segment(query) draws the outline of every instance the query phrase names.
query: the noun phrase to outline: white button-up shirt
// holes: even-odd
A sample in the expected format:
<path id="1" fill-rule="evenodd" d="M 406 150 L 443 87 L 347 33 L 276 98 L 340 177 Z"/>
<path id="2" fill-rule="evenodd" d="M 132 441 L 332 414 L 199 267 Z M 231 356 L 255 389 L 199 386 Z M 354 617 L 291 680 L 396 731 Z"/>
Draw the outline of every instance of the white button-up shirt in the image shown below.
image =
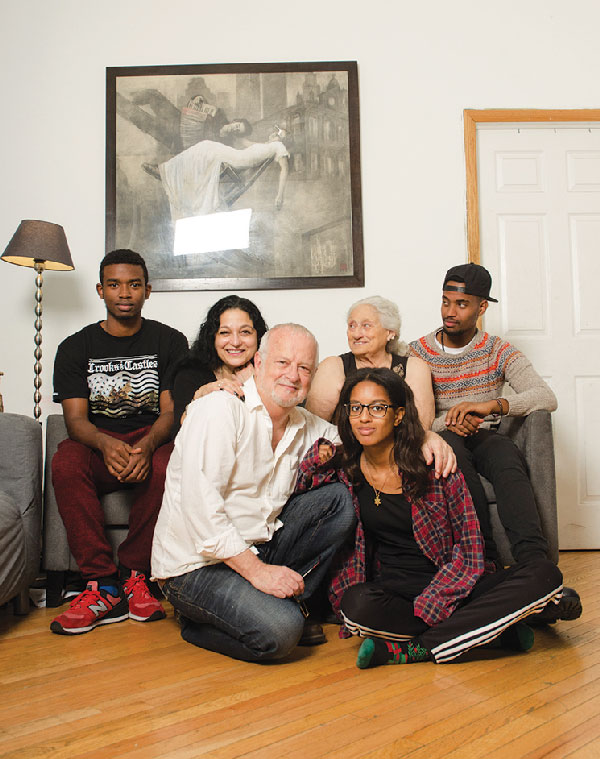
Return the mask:
<path id="1" fill-rule="evenodd" d="M 321 436 L 337 444 L 339 440 L 336 427 L 300 407 L 291 409 L 287 427 L 275 450 L 272 450 L 272 423 L 251 377 L 244 385 L 245 402 L 226 392 L 214 392 L 190 404 L 186 418 L 177 437 L 167 470 L 164 496 L 154 535 L 152 551 L 152 576 L 159 579 L 181 575 L 239 554 L 257 543 L 267 542 L 281 525 L 278 516 L 293 490 L 299 464 L 312 444 Z"/>

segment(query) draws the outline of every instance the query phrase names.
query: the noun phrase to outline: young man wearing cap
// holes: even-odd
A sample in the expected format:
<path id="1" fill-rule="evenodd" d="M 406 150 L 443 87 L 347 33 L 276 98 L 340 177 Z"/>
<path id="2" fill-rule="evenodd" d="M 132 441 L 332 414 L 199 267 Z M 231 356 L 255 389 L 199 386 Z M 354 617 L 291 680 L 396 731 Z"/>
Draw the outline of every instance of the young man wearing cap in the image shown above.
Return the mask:
<path id="1" fill-rule="evenodd" d="M 507 437 L 495 432 L 502 415 L 524 416 L 536 410 L 554 411 L 557 406 L 556 396 L 524 355 L 507 341 L 479 330 L 476 323 L 495 299 L 490 296 L 491 276 L 484 267 L 471 263 L 449 268 L 444 280 L 441 311 L 442 327 L 410 344 L 412 354 L 425 360 L 431 368 L 437 414 L 431 429 L 441 433 L 454 450 L 472 496 L 486 541 L 487 552 L 493 559 L 496 551 L 492 538 L 487 499 L 478 475 L 483 474 L 494 486 L 497 499 L 498 515 L 507 533 L 514 558 L 519 561 L 547 557 L 547 543 L 542 533 L 533 492 L 524 459 L 515 444 Z M 581 613 L 581 603 L 576 591 L 566 588 L 558 608 L 545 612 L 546 621 L 578 618 Z M 515 391 L 507 398 L 501 396 L 505 382 Z"/>

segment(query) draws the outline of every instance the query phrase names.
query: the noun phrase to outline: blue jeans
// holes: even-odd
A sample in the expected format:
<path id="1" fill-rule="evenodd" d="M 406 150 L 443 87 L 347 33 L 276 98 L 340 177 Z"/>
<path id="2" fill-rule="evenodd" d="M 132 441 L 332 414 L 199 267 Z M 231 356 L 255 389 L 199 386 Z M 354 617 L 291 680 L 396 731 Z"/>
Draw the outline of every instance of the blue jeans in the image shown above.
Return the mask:
<path id="1" fill-rule="evenodd" d="M 297 601 L 291 598 L 281 599 L 256 589 L 247 580 L 223 563 L 199 568 L 182 576 L 167 579 L 163 588 L 166 597 L 183 616 L 182 636 L 186 641 L 203 648 L 246 661 L 256 662 L 284 658 L 295 647 L 302 634 L 304 619 Z M 257 546 L 258 556 L 267 564 L 285 565 L 306 576 L 304 594 L 297 600 L 304 600 L 312 594 L 322 580 L 333 557 L 349 533 L 356 519 L 350 493 L 342 483 L 333 483 L 291 498 L 279 516 L 283 525 L 269 542 Z"/>

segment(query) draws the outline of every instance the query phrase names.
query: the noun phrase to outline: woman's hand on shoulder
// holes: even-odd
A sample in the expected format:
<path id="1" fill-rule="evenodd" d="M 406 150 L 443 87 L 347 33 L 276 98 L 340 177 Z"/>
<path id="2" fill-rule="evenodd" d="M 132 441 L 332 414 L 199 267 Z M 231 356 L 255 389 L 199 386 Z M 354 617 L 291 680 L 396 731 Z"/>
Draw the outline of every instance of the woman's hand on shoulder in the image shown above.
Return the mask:
<path id="1" fill-rule="evenodd" d="M 455 472 L 457 468 L 456 456 L 450 445 L 438 434 L 430 430 L 425 432 L 425 438 L 422 449 L 422 452 L 426 462 L 429 466 L 433 461 L 435 465 L 435 476 L 437 480 L 441 477 L 445 478 L 451 473 Z"/>
<path id="2" fill-rule="evenodd" d="M 318 468 L 331 469 L 338 469 L 342 467 L 343 463 L 343 456 L 344 450 L 342 445 L 337 445 L 327 442 L 319 444 L 318 453 L 319 460 L 318 463 Z"/>
<path id="3" fill-rule="evenodd" d="M 201 386 L 196 391 L 192 400 L 196 400 L 216 391 L 224 391 L 243 399 L 244 396 L 241 382 L 236 378 L 227 378 L 214 381 Z"/>
<path id="4" fill-rule="evenodd" d="M 234 378 L 219 380 L 202 385 L 196 390 L 192 399 L 185 408 L 180 421 L 182 425 L 187 415 L 187 410 L 191 402 L 206 396 L 215 391 L 223 391 L 228 392 L 244 401 L 244 395 L 242 386 L 238 380 Z"/>
<path id="5" fill-rule="evenodd" d="M 321 443 L 318 448 L 319 465 L 323 465 L 333 457 L 335 450 L 335 446 L 329 443 Z"/>

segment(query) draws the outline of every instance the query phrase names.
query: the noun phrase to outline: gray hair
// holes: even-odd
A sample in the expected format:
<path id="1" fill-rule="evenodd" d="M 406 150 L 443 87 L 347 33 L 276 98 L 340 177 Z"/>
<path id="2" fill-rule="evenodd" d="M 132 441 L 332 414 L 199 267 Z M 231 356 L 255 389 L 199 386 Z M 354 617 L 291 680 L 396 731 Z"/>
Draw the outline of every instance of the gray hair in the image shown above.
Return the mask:
<path id="1" fill-rule="evenodd" d="M 385 298 L 375 295 L 357 301 L 350 306 L 347 313 L 347 320 L 350 318 L 351 314 L 358 306 L 367 305 L 373 308 L 377 313 L 382 327 L 395 333 L 395 337 L 386 344 L 386 351 L 392 353 L 403 356 L 408 354 L 408 347 L 406 343 L 400 340 L 401 318 L 398 308 L 395 303 Z"/>
<path id="2" fill-rule="evenodd" d="M 299 335 L 310 338 L 314 343 L 315 347 L 315 370 L 318 363 L 318 354 L 319 352 L 318 343 L 313 333 L 302 325 L 294 323 L 284 323 L 275 325 L 264 334 L 260 342 L 258 351 L 263 359 L 265 359 L 268 353 L 270 336 L 273 332 L 281 330 L 287 330 L 296 334 Z"/>

